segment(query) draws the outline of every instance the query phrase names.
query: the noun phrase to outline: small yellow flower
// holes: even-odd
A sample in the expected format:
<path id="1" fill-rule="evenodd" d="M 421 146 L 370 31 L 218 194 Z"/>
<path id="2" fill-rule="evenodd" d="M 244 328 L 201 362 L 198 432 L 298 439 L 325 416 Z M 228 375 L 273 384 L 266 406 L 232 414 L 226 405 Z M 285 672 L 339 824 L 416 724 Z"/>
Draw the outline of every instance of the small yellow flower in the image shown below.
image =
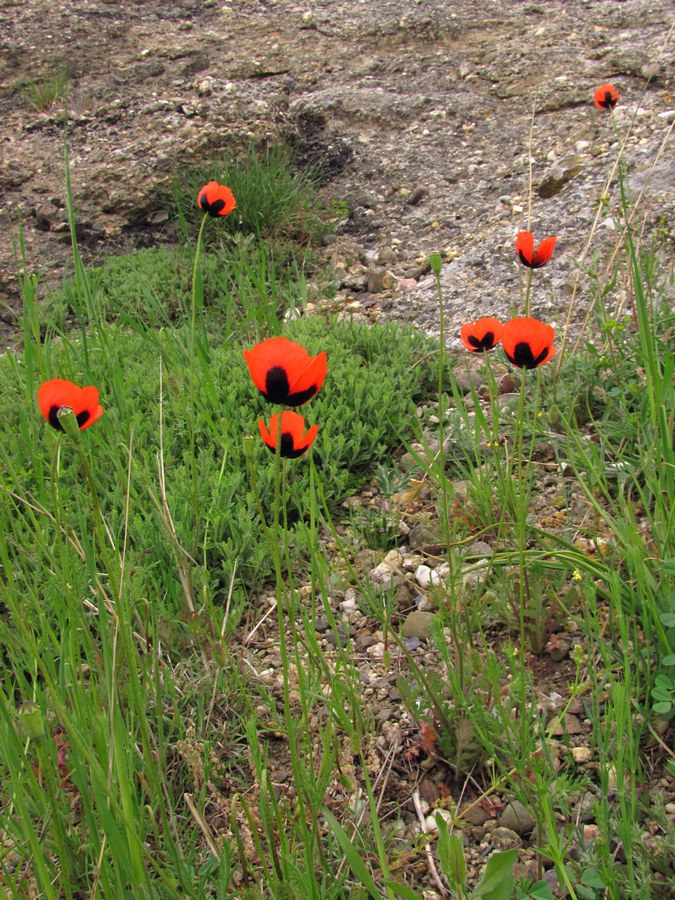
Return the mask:
<path id="1" fill-rule="evenodd" d="M 573 579 L 577 581 L 582 580 L 583 577 L 582 574 L 578 568 L 575 568 L 572 575 Z"/>

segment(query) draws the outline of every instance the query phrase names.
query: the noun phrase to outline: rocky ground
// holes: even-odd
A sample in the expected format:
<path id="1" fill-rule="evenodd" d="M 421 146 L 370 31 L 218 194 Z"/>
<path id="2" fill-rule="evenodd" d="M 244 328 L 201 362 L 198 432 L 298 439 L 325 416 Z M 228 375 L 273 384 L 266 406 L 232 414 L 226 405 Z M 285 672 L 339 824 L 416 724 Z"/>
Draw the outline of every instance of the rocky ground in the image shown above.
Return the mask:
<path id="1" fill-rule="evenodd" d="M 546 271 L 546 289 L 534 296 L 534 312 L 557 323 L 570 297 L 598 201 L 618 148 L 610 122 L 591 102 L 593 88 L 608 79 L 618 84 L 622 97 L 616 113 L 620 134 L 629 132 L 626 153 L 634 195 L 643 192 L 638 222 L 649 232 L 673 211 L 673 166 L 661 147 L 674 118 L 672 8 L 668 0 L 629 0 L 625 2 L 491 2 L 315 0 L 296 4 L 282 0 L 178 0 L 169 4 L 147 0 L 88 0 L 74 4 L 42 0 L 0 0 L 2 39 L 0 58 L 0 224 L 0 296 L 10 328 L 18 299 L 15 253 L 19 225 L 23 227 L 28 265 L 40 271 L 45 286 L 61 283 L 69 254 L 64 205 L 64 142 L 67 135 L 81 244 L 89 259 L 171 238 L 160 196 L 179 166 L 238 146 L 251 137 L 291 138 L 308 165 L 323 167 L 326 195 L 345 216 L 327 253 L 345 300 L 432 331 L 437 327 L 437 298 L 424 261 L 429 250 L 443 250 L 447 262 L 443 277 L 453 333 L 460 321 L 482 314 L 509 315 L 519 288 L 513 246 L 516 232 L 529 224 L 536 236 L 559 235 L 554 264 Z M 67 97 L 45 110 L 35 110 L 25 98 L 25 83 L 65 72 L 71 82 Z M 613 223 L 610 214 L 601 216 L 594 246 L 601 254 L 613 246 Z M 579 311 L 588 303 L 588 286 L 578 291 Z M 529 158 L 533 162 L 531 207 Z"/>
<path id="2" fill-rule="evenodd" d="M 518 300 L 520 275 L 513 250 L 516 232 L 529 224 L 537 236 L 559 235 L 553 263 L 543 272 L 532 311 L 549 322 L 562 324 L 582 258 L 610 259 L 616 236 L 610 205 L 600 217 L 591 252 L 585 246 L 618 145 L 609 117 L 592 105 L 593 88 L 610 80 L 622 91 L 616 117 L 625 150 L 633 197 L 640 197 L 637 225 L 647 235 L 673 217 L 675 178 L 670 155 L 662 146 L 674 120 L 672 6 L 667 0 L 528 2 L 524 0 L 417 0 L 309 0 L 297 4 L 283 0 L 84 0 L 75 4 L 48 0 L 0 0 L 0 224 L 0 301 L 7 342 L 15 326 L 19 299 L 15 252 L 21 227 L 28 266 L 41 274 L 43 288 L 60 284 L 70 262 L 65 209 L 64 148 L 67 139 L 81 248 L 88 260 L 173 238 L 161 197 L 182 163 L 204 160 L 257 138 L 291 139 L 307 165 L 321 167 L 324 195 L 338 221 L 323 251 L 335 274 L 336 303 L 365 318 L 392 317 L 437 332 L 439 299 L 426 262 L 429 251 L 442 250 L 446 262 L 442 276 L 452 340 L 461 322 L 482 315 L 508 316 Z M 418 746 L 419 733 L 401 704 L 395 681 L 406 665 L 398 653 L 386 661 L 381 634 L 371 628 L 348 592 L 334 599 L 362 664 L 365 696 L 378 711 L 375 753 L 391 761 L 386 797 L 395 811 L 402 803 L 411 835 L 447 787 L 448 769 Z M 385 556 L 354 547 L 355 562 L 366 578 L 399 586 L 400 623 L 410 651 L 427 667 L 439 664 L 427 643 L 429 606 L 420 601 L 443 562 L 428 553 L 428 534 L 414 532 L 429 503 L 422 487 L 406 497 L 399 518 L 409 529 L 404 546 Z M 534 850 L 529 846 L 533 820 L 505 796 L 477 805 L 478 787 L 467 782 L 464 798 L 469 869 L 479 871 L 492 848 L 522 847 L 519 875 L 535 875 Z M 573 666 L 567 656 L 577 637 L 563 634 L 535 661 L 542 702 L 552 719 L 561 709 Z M 273 631 L 265 626 L 245 637 L 252 667 L 271 684 L 278 680 L 280 662 Z M 588 723 L 577 703 L 554 732 L 567 735 L 562 751 L 581 765 L 589 761 Z M 71 79 L 68 95 L 44 111 L 35 109 L 25 100 L 25 84 L 61 71 Z M 381 511 L 384 500 L 374 485 L 354 504 Z M 583 318 L 591 294 L 585 279 L 578 286 L 575 322 Z"/>

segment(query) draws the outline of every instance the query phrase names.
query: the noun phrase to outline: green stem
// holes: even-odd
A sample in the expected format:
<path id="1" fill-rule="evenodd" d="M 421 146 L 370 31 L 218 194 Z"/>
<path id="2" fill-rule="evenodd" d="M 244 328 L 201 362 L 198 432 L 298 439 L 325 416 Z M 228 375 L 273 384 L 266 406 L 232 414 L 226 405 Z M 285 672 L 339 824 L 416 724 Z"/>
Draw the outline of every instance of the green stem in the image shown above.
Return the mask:
<path id="1" fill-rule="evenodd" d="M 199 270 L 199 265 L 204 227 L 209 216 L 205 214 L 202 219 L 198 235 L 193 266 L 191 298 L 191 318 L 188 354 L 189 412 L 187 423 L 189 446 L 189 459 L 192 487 L 191 496 L 194 506 L 193 541 L 190 555 L 194 557 L 200 541 L 201 515 L 200 489 L 196 458 L 195 423 L 197 407 L 197 391 L 195 362 L 196 342 L 196 324 L 197 306 L 203 310 L 203 292 Z M 190 582 L 193 575 L 190 569 Z"/>
<path id="2" fill-rule="evenodd" d="M 190 360 L 191 368 L 194 361 L 197 300 L 197 295 L 199 292 L 200 310 L 203 308 L 203 290 L 197 290 L 198 278 L 198 269 L 201 250 L 203 232 L 206 222 L 209 217 L 208 214 L 204 214 L 200 225 L 194 259 L 192 278 L 191 305 L 190 354 Z"/>
<path id="3" fill-rule="evenodd" d="M 279 635 L 279 646 L 282 665 L 284 719 L 287 736 L 290 760 L 295 782 L 299 812 L 299 820 L 307 849 L 312 845 L 311 837 L 307 824 L 307 815 L 304 792 L 304 780 L 302 776 L 302 767 L 296 742 L 296 725 L 292 714 L 290 696 L 290 664 L 285 629 L 285 600 L 288 594 L 282 571 L 282 549 L 280 541 L 282 486 L 282 464 L 281 449 L 283 409 L 279 409 L 275 451 L 274 476 L 274 498 L 271 547 L 272 547 L 276 586 L 277 616 Z M 287 522 L 287 514 L 284 508 L 284 522 Z M 291 629 L 295 636 L 295 622 Z"/>
<path id="4" fill-rule="evenodd" d="M 533 269 L 528 267 L 528 272 L 527 277 L 524 314 L 528 318 L 530 315 L 531 293 L 531 287 L 533 276 Z"/>
<path id="5" fill-rule="evenodd" d="M 436 280 L 439 305 L 439 355 L 438 378 L 438 437 L 439 445 L 436 459 L 438 475 L 441 488 L 441 509 L 442 531 L 446 538 L 448 563 L 451 567 L 452 561 L 449 516 L 448 483 L 445 470 L 444 426 L 445 422 L 445 410 L 443 388 L 443 380 L 446 354 L 445 341 L 445 322 L 443 294 L 440 275 L 440 266 L 434 269 Z"/>

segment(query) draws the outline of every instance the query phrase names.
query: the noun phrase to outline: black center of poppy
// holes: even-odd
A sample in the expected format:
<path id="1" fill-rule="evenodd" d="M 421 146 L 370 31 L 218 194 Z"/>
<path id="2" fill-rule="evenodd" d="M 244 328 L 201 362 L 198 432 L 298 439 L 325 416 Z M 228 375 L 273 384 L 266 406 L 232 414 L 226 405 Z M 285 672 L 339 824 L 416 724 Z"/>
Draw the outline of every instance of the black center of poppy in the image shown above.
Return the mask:
<path id="1" fill-rule="evenodd" d="M 280 366 L 274 366 L 267 371 L 265 382 L 265 390 L 261 393 L 270 402 L 294 407 L 302 405 L 317 393 L 317 386 L 313 385 L 302 391 L 290 393 L 288 376 L 285 369 Z"/>
<path id="2" fill-rule="evenodd" d="M 307 448 L 295 449 L 293 438 L 290 433 L 282 433 L 280 453 L 284 457 L 293 459 L 297 458 L 303 454 Z"/>
<path id="3" fill-rule="evenodd" d="M 225 207 L 225 201 L 222 199 L 218 199 L 210 203 L 207 194 L 203 193 L 200 197 L 200 206 L 206 213 L 213 217 L 217 217 Z"/>
<path id="4" fill-rule="evenodd" d="M 62 425 L 59 419 L 58 414 L 62 407 L 58 405 L 52 405 L 49 411 L 48 418 L 49 424 L 57 430 L 62 431 L 64 430 Z M 79 413 L 76 418 L 80 430 L 92 415 L 89 411 L 86 410 Z"/>
<path id="5" fill-rule="evenodd" d="M 533 369 L 543 363 L 548 356 L 549 348 L 546 346 L 536 358 L 528 342 L 518 342 L 515 347 L 512 355 L 507 354 L 510 361 L 515 365 L 521 368 Z"/>
<path id="6" fill-rule="evenodd" d="M 225 206 L 225 201 L 222 199 L 218 199 L 209 205 L 208 211 L 211 216 L 215 217 L 219 215 Z"/>
<path id="7" fill-rule="evenodd" d="M 48 418 L 49 424 L 53 427 L 58 430 L 63 431 L 63 428 L 58 418 L 58 413 L 61 407 L 53 404 L 50 408 Z"/>
<path id="8" fill-rule="evenodd" d="M 530 268 L 535 269 L 542 267 L 545 265 L 546 260 L 541 260 L 536 252 L 535 252 L 530 260 L 526 259 L 521 251 L 519 251 L 519 255 L 522 263 L 526 266 Z"/>
<path id="9" fill-rule="evenodd" d="M 270 402 L 280 404 L 287 402 L 289 391 L 289 383 L 286 371 L 281 366 L 276 366 L 269 369 L 266 375 L 264 397 Z"/>
<path id="10" fill-rule="evenodd" d="M 487 331 L 484 336 L 480 339 L 474 335 L 468 335 L 468 342 L 478 350 L 486 351 L 494 348 L 494 333 L 491 331 Z"/>
<path id="11" fill-rule="evenodd" d="M 295 449 L 292 434 L 282 431 L 280 447 L 280 455 L 285 458 L 296 458 L 300 456 L 305 452 L 307 448 Z M 265 441 L 265 444 L 272 453 L 276 453 L 276 448 L 274 444 L 270 444 Z"/>
<path id="12" fill-rule="evenodd" d="M 289 433 L 283 432 L 281 436 L 280 453 L 282 457 L 291 457 L 294 452 L 294 444 L 292 435 Z"/>
<path id="13" fill-rule="evenodd" d="M 303 391 L 296 392 L 289 394 L 286 400 L 286 404 L 291 407 L 296 407 L 304 404 L 316 394 L 318 389 L 315 384 Z"/>

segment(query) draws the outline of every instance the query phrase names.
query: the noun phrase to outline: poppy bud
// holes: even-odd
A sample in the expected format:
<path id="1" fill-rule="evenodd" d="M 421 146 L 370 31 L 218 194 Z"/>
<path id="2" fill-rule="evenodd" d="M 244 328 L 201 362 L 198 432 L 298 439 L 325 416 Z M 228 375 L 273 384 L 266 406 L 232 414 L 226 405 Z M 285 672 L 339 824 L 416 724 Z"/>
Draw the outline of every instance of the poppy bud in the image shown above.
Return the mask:
<path id="1" fill-rule="evenodd" d="M 40 741 L 44 738 L 46 731 L 42 712 L 38 704 L 32 701 L 28 701 L 19 706 L 16 712 L 21 729 L 25 737 L 33 741 Z"/>

